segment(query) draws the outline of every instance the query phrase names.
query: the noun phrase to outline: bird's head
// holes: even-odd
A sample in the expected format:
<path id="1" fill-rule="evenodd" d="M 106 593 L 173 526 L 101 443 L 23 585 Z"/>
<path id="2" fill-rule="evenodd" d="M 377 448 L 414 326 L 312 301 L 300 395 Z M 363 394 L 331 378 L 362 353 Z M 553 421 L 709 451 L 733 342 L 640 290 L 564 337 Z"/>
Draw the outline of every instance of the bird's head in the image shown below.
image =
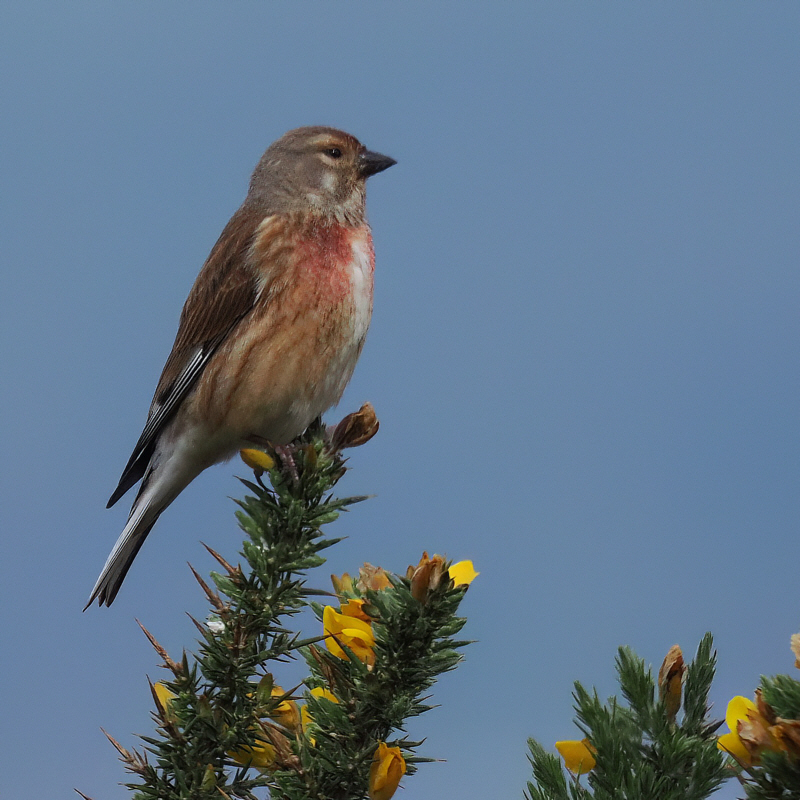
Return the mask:
<path id="1" fill-rule="evenodd" d="M 252 176 L 248 198 L 269 205 L 271 212 L 312 210 L 323 215 L 335 217 L 343 222 L 358 222 L 363 219 L 366 179 L 396 163 L 394 159 L 369 150 L 350 134 L 333 128 L 314 126 L 291 130 L 271 145 L 262 157 Z"/>

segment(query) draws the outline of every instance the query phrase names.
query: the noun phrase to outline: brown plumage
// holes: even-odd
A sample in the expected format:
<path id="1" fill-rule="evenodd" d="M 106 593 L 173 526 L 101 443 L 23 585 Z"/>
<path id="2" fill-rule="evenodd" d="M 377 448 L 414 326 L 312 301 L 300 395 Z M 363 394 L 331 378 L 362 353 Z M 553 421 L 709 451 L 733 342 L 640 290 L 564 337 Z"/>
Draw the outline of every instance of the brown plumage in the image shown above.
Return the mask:
<path id="1" fill-rule="evenodd" d="M 309 127 L 288 132 L 267 150 L 254 171 L 246 199 L 224 229 L 199 274 L 185 304 L 175 342 L 159 380 L 144 429 L 108 505 L 112 505 L 138 481 L 142 482 L 126 525 L 112 551 L 87 603 L 111 604 L 132 562 L 159 515 L 200 472 L 258 439 L 285 445 L 341 397 L 363 345 L 371 315 L 374 260 L 371 233 L 365 217 L 365 179 L 395 163 L 392 159 L 366 150 L 353 136 L 331 128 Z"/>

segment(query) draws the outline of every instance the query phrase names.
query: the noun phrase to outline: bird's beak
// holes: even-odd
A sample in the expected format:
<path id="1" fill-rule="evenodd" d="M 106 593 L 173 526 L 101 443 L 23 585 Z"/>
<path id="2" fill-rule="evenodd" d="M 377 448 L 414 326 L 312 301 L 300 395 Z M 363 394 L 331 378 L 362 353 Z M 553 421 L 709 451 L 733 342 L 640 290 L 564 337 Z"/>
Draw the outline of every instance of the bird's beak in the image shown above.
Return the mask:
<path id="1" fill-rule="evenodd" d="M 362 176 L 367 177 L 378 173 L 388 168 L 397 163 L 395 159 L 370 150 L 364 150 L 358 157 L 359 170 Z"/>

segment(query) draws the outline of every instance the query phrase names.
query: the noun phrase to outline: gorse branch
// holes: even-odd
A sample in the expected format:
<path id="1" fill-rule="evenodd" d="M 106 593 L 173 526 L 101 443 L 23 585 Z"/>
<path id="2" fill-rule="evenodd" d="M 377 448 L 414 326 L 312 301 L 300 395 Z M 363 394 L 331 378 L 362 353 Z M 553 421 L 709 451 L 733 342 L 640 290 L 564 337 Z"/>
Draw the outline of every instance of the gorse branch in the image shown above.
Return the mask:
<path id="1" fill-rule="evenodd" d="M 404 721 L 429 709 L 424 696 L 440 674 L 456 667 L 461 658 L 457 650 L 466 643 L 455 639 L 465 622 L 456 613 L 473 573 L 470 562 L 451 567 L 441 556 L 427 557 L 401 577 L 365 564 L 356 578 L 335 579 L 337 605 L 321 605 L 311 599 L 327 593 L 306 584 L 310 572 L 324 563 L 323 551 L 340 540 L 325 537 L 322 528 L 363 497 L 336 498 L 331 491 L 346 470 L 341 448 L 365 442 L 378 428 L 370 405 L 329 431 L 317 422 L 289 448 L 266 452 L 243 450 L 243 458 L 255 471 L 254 481 L 243 481 L 250 493 L 238 503 L 237 520 L 247 536 L 242 549 L 243 563 L 234 564 L 208 547 L 221 569 L 208 580 L 194 573 L 211 609 L 206 621 L 193 620 L 200 634 L 197 652 L 174 661 L 151 633 L 145 631 L 170 673 L 170 679 L 153 685 L 155 735 L 142 737 L 143 751 L 128 750 L 111 738 L 134 782 L 128 784 L 137 800 L 195 800 L 262 797 L 266 791 L 277 800 L 389 800 L 403 775 L 413 773 L 419 761 L 430 760 L 415 754 L 420 744 L 403 735 Z M 310 670 L 304 686 L 283 690 L 274 677 L 282 663 L 301 654 Z M 304 638 L 292 625 L 292 618 L 309 605 L 322 624 L 316 635 Z"/>
<path id="2" fill-rule="evenodd" d="M 534 780 L 527 786 L 531 800 L 562 800 L 580 798 L 606 800 L 703 800 L 713 793 L 726 778 L 725 757 L 718 747 L 714 732 L 719 724 L 709 720 L 707 699 L 715 661 L 711 637 L 708 633 L 701 643 L 693 662 L 685 667 L 679 647 L 672 647 L 655 681 L 650 668 L 628 648 L 620 648 L 615 664 L 625 705 L 612 698 L 603 703 L 595 692 L 589 692 L 579 683 L 575 684 L 576 723 L 586 737 L 581 741 L 556 743 L 569 770 L 577 777 L 568 782 L 558 759 L 533 740 L 529 741 Z M 586 773 L 588 786 L 581 785 L 576 778 Z"/>
<path id="3" fill-rule="evenodd" d="M 714 675 L 716 658 L 710 633 L 705 635 L 692 662 L 685 666 L 679 646 L 671 647 L 655 680 L 650 669 L 628 648 L 619 649 L 616 666 L 625 706 L 612 697 L 605 704 L 579 684 L 575 683 L 576 721 L 585 738 L 580 741 L 557 741 L 556 747 L 573 779 L 568 780 L 557 757 L 547 752 L 536 740 L 529 740 L 533 780 L 528 783 L 528 797 L 535 800 L 706 800 L 728 778 L 737 777 L 747 800 L 798 800 L 800 796 L 800 681 L 785 674 L 763 679 L 754 700 L 741 696 L 734 697 L 728 705 L 725 721 L 730 731 L 718 736 L 722 721 L 709 719 L 708 697 Z M 800 669 L 800 633 L 791 637 L 797 665 Z M 579 783 L 585 774 L 587 785 Z"/>

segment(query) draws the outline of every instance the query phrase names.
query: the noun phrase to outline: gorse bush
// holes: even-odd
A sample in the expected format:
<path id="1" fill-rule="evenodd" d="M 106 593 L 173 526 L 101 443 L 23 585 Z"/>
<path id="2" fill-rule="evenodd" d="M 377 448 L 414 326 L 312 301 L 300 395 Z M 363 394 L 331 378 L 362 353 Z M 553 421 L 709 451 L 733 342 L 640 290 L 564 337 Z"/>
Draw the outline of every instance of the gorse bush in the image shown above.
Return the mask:
<path id="1" fill-rule="evenodd" d="M 226 798 L 293 800 L 388 800 L 421 762 L 432 760 L 405 733 L 406 721 L 430 709 L 427 698 L 436 678 L 459 665 L 463 620 L 458 608 L 476 572 L 469 560 L 452 564 L 440 555 L 426 555 L 400 575 L 364 563 L 353 575 L 332 576 L 333 591 L 311 585 L 313 572 L 324 564 L 323 552 L 340 540 L 326 537 L 326 527 L 364 497 L 336 497 L 332 491 L 346 470 L 342 449 L 365 443 L 378 430 L 377 418 L 368 404 L 330 430 L 318 422 L 291 446 L 276 451 L 242 451 L 243 461 L 255 471 L 236 517 L 246 537 L 238 561 L 208 549 L 221 568 L 207 580 L 194 573 L 211 606 L 206 620 L 194 622 L 201 636 L 195 651 L 173 659 L 146 629 L 170 676 L 152 686 L 155 734 L 141 737 L 144 746 L 128 749 L 109 735 L 133 781 L 128 784 L 136 800 L 206 800 Z M 763 679 L 752 700 L 738 695 L 730 701 L 724 721 L 711 717 L 708 699 L 716 663 L 711 634 L 706 634 L 689 664 L 678 645 L 670 649 L 657 675 L 629 647 L 620 648 L 615 662 L 622 697 L 603 700 L 577 682 L 573 696 L 580 739 L 556 742 L 558 757 L 530 738 L 531 779 L 525 796 L 533 800 L 705 800 L 727 780 L 737 780 L 746 800 L 800 800 L 800 681 L 785 674 Z M 309 671 L 300 686 L 279 681 L 283 663 L 300 657 Z M 292 626 L 294 616 L 311 608 L 319 626 L 305 638 Z M 800 667 L 800 633 L 791 640 Z"/>
<path id="2" fill-rule="evenodd" d="M 716 660 L 710 633 L 705 635 L 692 662 L 685 664 L 679 646 L 671 648 L 656 677 L 628 647 L 619 648 L 616 667 L 624 703 L 613 697 L 604 702 L 576 681 L 574 695 L 577 726 L 583 738 L 555 743 L 564 764 L 534 739 L 529 740 L 533 780 L 529 782 L 527 796 L 533 800 L 702 800 L 711 796 L 728 779 L 737 779 L 741 786 L 741 796 L 750 800 L 798 800 L 800 796 L 800 681 L 786 675 L 763 679 L 753 701 L 739 695 L 729 702 L 725 719 L 729 732 L 717 735 L 724 722 L 709 717 L 708 695 L 713 680 Z M 800 667 L 800 635 L 792 638 Z"/>
<path id="3" fill-rule="evenodd" d="M 320 423 L 311 427 L 281 459 L 275 452 L 243 451 L 243 458 L 255 471 L 254 481 L 243 481 L 250 493 L 239 502 L 238 521 L 246 536 L 238 564 L 209 549 L 221 568 L 209 581 L 194 573 L 212 608 L 206 621 L 195 621 L 200 636 L 197 652 L 174 659 L 146 632 L 171 677 L 153 686 L 155 735 L 142 737 L 145 747 L 130 750 L 111 738 L 134 781 L 128 784 L 137 800 L 195 800 L 270 796 L 287 800 L 312 798 L 389 800 L 404 775 L 412 775 L 419 762 L 431 759 L 418 754 L 419 743 L 403 734 L 405 721 L 430 709 L 424 697 L 438 676 L 458 666 L 463 641 L 456 639 L 465 621 L 456 612 L 474 573 L 470 561 L 452 565 L 439 556 L 426 556 L 400 576 L 365 564 L 355 577 L 334 578 L 335 593 L 308 586 L 309 573 L 324 563 L 323 551 L 339 540 L 326 537 L 322 529 L 363 497 L 336 498 L 331 492 L 346 470 L 340 449 L 365 442 L 378 427 L 369 405 L 328 432 Z M 277 679 L 283 661 L 301 656 L 310 671 L 301 686 L 282 688 Z M 321 625 L 316 636 L 305 638 L 291 628 L 292 618 L 309 606 Z M 326 595 L 333 603 L 316 602 Z"/>

